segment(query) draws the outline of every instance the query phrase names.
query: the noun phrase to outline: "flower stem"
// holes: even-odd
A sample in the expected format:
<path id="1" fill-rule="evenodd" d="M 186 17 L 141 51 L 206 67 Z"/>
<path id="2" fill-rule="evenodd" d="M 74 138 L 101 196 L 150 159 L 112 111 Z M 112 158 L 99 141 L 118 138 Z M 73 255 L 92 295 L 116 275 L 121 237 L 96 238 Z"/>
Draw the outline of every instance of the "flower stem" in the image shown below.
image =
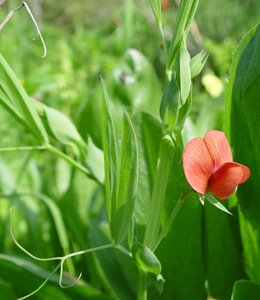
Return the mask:
<path id="1" fill-rule="evenodd" d="M 174 145 L 172 140 L 167 134 L 161 141 L 158 159 L 156 173 L 152 195 L 151 200 L 151 207 L 149 212 L 147 225 L 144 238 L 144 245 L 151 249 L 153 249 L 158 237 L 160 226 L 160 222 L 163 205 L 166 192 L 170 167 L 172 160 L 173 153 L 173 149 Z M 139 281 L 138 300 L 147 300 L 147 273 L 140 269 L 139 272 Z"/>
<path id="2" fill-rule="evenodd" d="M 162 230 L 159 236 L 155 246 L 154 245 L 153 251 L 155 251 L 157 247 L 158 247 L 162 240 L 167 234 L 171 226 L 171 225 L 175 218 L 180 208 L 184 202 L 184 201 L 186 198 L 192 191 L 193 190 L 189 189 L 187 191 L 183 193 L 177 202 L 167 222 L 165 226 Z"/>

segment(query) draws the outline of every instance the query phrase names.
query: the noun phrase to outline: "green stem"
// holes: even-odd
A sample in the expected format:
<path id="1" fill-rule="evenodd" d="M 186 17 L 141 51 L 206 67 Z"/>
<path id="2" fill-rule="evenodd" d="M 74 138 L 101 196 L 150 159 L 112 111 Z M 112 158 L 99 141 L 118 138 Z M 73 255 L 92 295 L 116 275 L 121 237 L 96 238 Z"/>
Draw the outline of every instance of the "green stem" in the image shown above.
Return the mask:
<path id="1" fill-rule="evenodd" d="M 161 211 L 162 213 L 163 204 L 166 192 L 168 179 L 169 171 L 172 159 L 173 148 L 174 146 L 170 137 L 166 136 L 161 142 L 158 160 L 157 169 L 152 196 L 151 203 L 150 214 L 148 218 L 148 221 L 144 239 L 144 245 L 152 249 L 153 249 L 155 245 L 157 240 L 160 227 Z"/>
<path id="2" fill-rule="evenodd" d="M 93 177 L 93 176 L 89 171 L 89 170 L 79 163 L 65 154 L 64 153 L 53 146 L 49 144 L 49 145 L 46 146 L 46 150 L 47 150 L 53 154 L 57 155 L 58 156 L 66 161 L 71 165 L 85 174 L 90 178 L 97 180 L 97 179 Z"/>
<path id="3" fill-rule="evenodd" d="M 42 150 L 46 150 L 47 147 L 45 145 L 42 145 L 38 146 L 30 146 L 14 147 L 0 148 L 0 152 L 4 152 L 19 151 L 25 151 Z"/>
<path id="4" fill-rule="evenodd" d="M 133 29 L 134 24 L 133 19 L 134 9 L 134 5 L 133 0 L 125 0 L 125 13 L 124 18 L 125 36 L 125 46 L 127 50 L 130 46 L 131 47 L 134 28 Z"/>
<path id="5" fill-rule="evenodd" d="M 154 245 L 153 251 L 155 251 L 157 247 L 158 247 L 162 240 L 167 234 L 171 226 L 171 225 L 175 218 L 179 210 L 184 202 L 184 201 L 188 195 L 193 191 L 189 189 L 184 193 L 181 196 L 177 202 L 167 222 L 165 226 L 161 232 L 159 236 L 155 246 Z"/>
<path id="6" fill-rule="evenodd" d="M 147 298 L 147 276 L 146 272 L 142 271 L 144 270 L 139 270 L 139 283 L 138 296 L 137 300 L 146 300 Z"/>

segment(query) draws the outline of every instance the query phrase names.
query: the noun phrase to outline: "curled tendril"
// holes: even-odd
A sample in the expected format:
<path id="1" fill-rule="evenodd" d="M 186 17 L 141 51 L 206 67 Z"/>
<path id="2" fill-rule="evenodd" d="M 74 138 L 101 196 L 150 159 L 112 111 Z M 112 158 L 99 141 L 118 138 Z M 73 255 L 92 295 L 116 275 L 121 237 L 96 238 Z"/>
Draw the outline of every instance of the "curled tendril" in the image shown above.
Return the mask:
<path id="1" fill-rule="evenodd" d="M 75 281 L 70 284 L 66 285 L 65 285 L 62 283 L 64 271 L 63 269 L 64 263 L 66 259 L 63 259 L 60 264 L 60 271 L 59 282 L 59 286 L 62 288 L 69 288 L 74 286 L 78 283 L 82 276 L 82 271 L 80 274 L 75 280 Z"/>
<path id="2" fill-rule="evenodd" d="M 82 272 L 71 284 L 65 285 L 62 283 L 64 274 L 64 264 L 66 260 L 72 257 L 88 253 L 115 247 L 111 244 L 109 244 L 89 249 L 87 249 L 71 253 L 64 256 L 59 257 L 43 258 L 38 257 L 32 254 L 21 245 L 19 243 L 16 239 L 13 232 L 12 227 L 12 214 L 14 207 L 10 207 L 9 218 L 9 229 L 11 237 L 16 246 L 23 252 L 30 257 L 35 260 L 40 261 L 59 261 L 59 262 L 55 268 L 39 287 L 29 294 L 18 299 L 19 300 L 27 299 L 28 298 L 32 296 L 40 290 L 50 279 L 57 271 L 59 269 L 60 269 L 59 276 L 59 286 L 62 288 L 68 288 L 73 286 L 77 284 L 81 278 L 82 276 Z"/>
<path id="3" fill-rule="evenodd" d="M 35 27 L 36 31 L 37 37 L 39 37 L 41 41 L 43 49 L 43 53 L 42 57 L 46 57 L 47 53 L 47 48 L 40 30 L 38 25 L 27 3 L 26 2 L 22 2 L 18 7 L 10 11 L 9 12 L 2 22 L 0 24 L 0 30 L 2 30 L 4 26 L 8 23 L 13 16 L 15 12 L 16 12 L 22 8 L 24 6 L 31 19 Z"/>
<path id="4" fill-rule="evenodd" d="M 31 293 L 17 299 L 18 300 L 23 300 L 28 298 L 32 296 L 42 289 L 45 285 L 56 272 L 59 268 L 61 264 L 62 263 L 59 263 L 50 274 L 44 281 L 41 285 L 32 292 Z"/>
<path id="5" fill-rule="evenodd" d="M 42 57 L 46 57 L 47 53 L 47 49 L 43 38 L 41 32 L 37 23 L 29 7 L 26 2 L 22 2 L 22 4 L 26 9 L 26 10 L 28 13 L 35 27 L 37 35 L 37 37 L 39 37 L 41 41 L 43 48 L 43 53 Z"/>

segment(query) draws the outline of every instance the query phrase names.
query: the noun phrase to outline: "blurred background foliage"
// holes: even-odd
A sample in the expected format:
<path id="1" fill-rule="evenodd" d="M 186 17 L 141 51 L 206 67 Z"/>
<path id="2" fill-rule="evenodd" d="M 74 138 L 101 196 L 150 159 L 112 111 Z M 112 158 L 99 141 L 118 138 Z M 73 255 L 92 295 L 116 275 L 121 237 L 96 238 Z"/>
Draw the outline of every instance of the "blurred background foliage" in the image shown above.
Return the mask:
<path id="1" fill-rule="evenodd" d="M 89 160 L 102 163 L 101 143 L 100 106 L 100 74 L 105 79 L 112 100 L 112 110 L 117 120 L 123 106 L 132 114 L 140 110 L 151 112 L 158 117 L 161 93 L 165 83 L 165 62 L 158 30 L 148 1 L 114 0 L 85 1 L 81 0 L 68 1 L 27 0 L 39 24 L 47 46 L 48 53 L 46 58 L 41 58 L 42 48 L 39 39 L 34 40 L 35 31 L 25 10 L 19 10 L 0 33 L 0 50 L 14 70 L 30 96 L 63 112 L 71 118 L 89 147 Z M 62 161 L 46 153 L 37 152 L 23 153 L 2 153 L 0 159 L 0 253 L 7 255 L 22 255 L 12 241 L 8 232 L 8 217 L 10 204 L 19 208 L 14 211 L 14 229 L 17 239 L 30 251 L 40 257 L 50 257 L 106 243 L 106 226 L 97 229 L 96 222 L 104 219 L 105 209 L 100 186 L 74 170 Z M 186 140 L 195 135 L 202 135 L 210 128 L 223 129 L 224 89 L 233 50 L 240 38 L 259 20 L 260 2 L 255 0 L 201 0 L 188 43 L 188 47 L 192 56 L 204 48 L 209 54 L 208 62 L 201 75 L 195 79 L 193 90 L 193 105 L 191 115 L 186 125 Z M 106 260 L 119 265 L 121 259 L 109 253 L 97 259 L 96 255 L 77 257 L 65 267 L 72 273 L 85 265 L 83 279 L 93 286 L 84 284 L 84 293 L 72 288 L 61 294 L 59 299 L 103 299 L 113 299 L 113 280 L 117 280 L 119 274 L 106 274 L 100 265 Z M 22 287 L 8 277 L 8 259 L 2 257 L 0 268 L 0 289 L 5 291 L 6 299 L 12 299 L 12 292 L 20 296 L 31 291 L 39 284 L 40 270 L 27 266 L 23 261 L 15 263 L 30 271 L 27 275 L 28 284 Z M 1 124 L 0 129 L 1 147 L 33 144 L 38 145 L 36 141 L 5 112 L 1 108 L 0 113 Z M 168 42 L 170 42 L 176 14 L 178 1 L 164 1 L 163 10 L 164 30 Z M 40 294 L 39 299 L 53 299 L 52 295 L 57 295 L 57 286 L 50 283 Z M 4 8 L 0 10 L 0 21 L 4 18 L 9 10 L 18 6 L 20 1 L 10 0 Z M 13 278 L 21 276 L 18 269 L 13 266 Z M 40 264 L 49 270 L 53 267 L 52 263 Z M 121 286 L 127 285 L 123 272 Z M 104 294 L 104 289 L 110 293 L 111 297 Z M 9 199 L 5 198 L 6 194 L 14 195 Z M 115 293 L 120 296 L 121 291 Z M 98 270 L 97 274 L 92 271 Z"/>
<path id="2" fill-rule="evenodd" d="M 44 59 L 39 58 L 42 52 L 40 40 L 32 41 L 35 36 L 34 29 L 28 16 L 24 10 L 18 11 L 9 24 L 2 31 L 0 35 L 1 52 L 8 60 L 20 78 L 29 94 L 35 98 L 54 107 L 58 108 L 70 115 L 75 122 L 81 124 L 80 119 L 86 110 L 91 110 L 91 102 L 96 100 L 99 91 L 99 78 L 101 74 L 108 82 L 115 94 L 113 98 L 128 105 L 133 95 L 126 96 L 128 87 L 134 79 L 138 83 L 140 77 L 148 81 L 145 74 L 139 74 L 125 53 L 130 48 L 134 48 L 144 55 L 154 70 L 156 79 L 159 85 L 164 86 L 164 57 L 156 24 L 148 1 L 108 1 L 84 1 L 78 0 L 57 2 L 46 0 L 32 0 L 28 2 L 38 20 L 48 48 L 48 56 Z M 211 111 L 204 107 L 212 97 L 215 108 L 221 111 L 223 107 L 223 90 L 233 50 L 238 41 L 257 20 L 260 9 L 260 2 L 253 0 L 210 1 L 200 0 L 196 21 L 192 28 L 188 44 L 191 55 L 195 54 L 204 47 L 209 53 L 208 63 L 201 76 L 197 78 L 194 90 L 194 102 L 192 114 L 192 120 L 196 123 L 201 112 L 205 123 L 198 126 L 208 127 L 209 118 L 203 115 Z M 174 24 L 178 1 L 165 1 L 163 15 L 165 35 L 169 43 Z M 9 10 L 15 8 L 20 1 L 10 0 L 0 14 L 2 20 Z M 125 89 L 125 95 L 117 95 L 122 85 Z M 217 127 L 221 127 L 221 120 L 217 117 Z M 138 85 L 135 93 L 138 93 Z"/>

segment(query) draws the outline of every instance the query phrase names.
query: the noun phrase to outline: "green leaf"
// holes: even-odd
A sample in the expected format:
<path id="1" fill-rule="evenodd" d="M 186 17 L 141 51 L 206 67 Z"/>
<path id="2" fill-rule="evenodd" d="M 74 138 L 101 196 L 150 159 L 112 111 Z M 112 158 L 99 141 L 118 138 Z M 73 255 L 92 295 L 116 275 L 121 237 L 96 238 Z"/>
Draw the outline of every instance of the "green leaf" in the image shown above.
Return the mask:
<path id="1" fill-rule="evenodd" d="M 84 100 L 83 100 L 79 114 L 77 125 L 77 127 L 81 136 L 82 136 L 85 141 L 87 141 L 88 137 L 92 137 L 91 138 L 95 145 L 101 149 L 102 149 L 102 122 L 100 122 L 100 117 L 102 114 L 101 106 L 101 102 L 96 100 L 100 97 L 100 93 L 96 91 L 95 91 L 94 95 Z"/>
<path id="2" fill-rule="evenodd" d="M 203 223 L 204 233 L 203 246 L 205 250 L 205 254 L 204 257 L 208 291 L 210 297 L 217 299 L 230 300 L 234 283 L 234 282 L 246 276 L 243 266 L 241 243 L 239 232 L 238 215 L 235 209 L 234 214 L 232 218 L 228 215 L 219 210 L 215 209 L 207 200 L 203 210 Z"/>
<path id="3" fill-rule="evenodd" d="M 259 189 L 260 175 L 260 125 L 259 121 L 260 107 L 260 101 L 259 97 L 260 89 L 260 63 L 259 59 L 260 43 L 260 26 L 258 25 L 249 31 L 239 46 L 231 69 L 232 73 L 227 96 L 227 105 L 228 111 L 226 116 L 229 133 L 234 156 L 234 161 L 247 165 L 251 172 L 249 180 L 242 185 L 238 187 L 237 195 L 239 207 L 240 228 L 243 246 L 245 267 L 249 278 L 260 284 L 260 256 L 259 258 L 260 244 L 259 236 L 260 232 L 260 222 L 259 218 L 260 210 L 260 193 Z"/>
<path id="4" fill-rule="evenodd" d="M 161 0 L 149 0 L 150 4 L 156 19 L 158 25 L 161 26 L 162 22 L 162 18 L 161 5 Z"/>
<path id="5" fill-rule="evenodd" d="M 69 240 L 65 225 L 63 219 L 61 212 L 59 208 L 56 204 L 53 199 L 51 199 L 45 195 L 38 195 L 39 199 L 45 203 L 45 204 L 48 208 L 52 216 L 55 227 L 59 240 L 61 246 L 65 255 L 69 254 Z M 72 273 L 74 272 L 74 268 L 71 260 L 68 260 L 69 271 Z"/>
<path id="6" fill-rule="evenodd" d="M 183 43 L 182 47 L 181 45 L 180 54 L 180 93 L 183 104 L 185 102 L 190 92 L 191 86 L 191 79 L 190 60 L 190 55 L 188 51 L 184 42 Z"/>
<path id="7" fill-rule="evenodd" d="M 3 107 L 21 124 L 26 127 L 27 127 L 27 124 L 22 115 L 16 108 L 15 106 L 5 93 L 0 85 L 0 98 L 1 102 L 0 102 Z"/>
<path id="8" fill-rule="evenodd" d="M 152 193 L 152 188 L 154 184 L 155 173 L 156 173 L 157 160 L 160 144 L 162 136 L 162 125 L 160 121 L 153 116 L 147 113 L 140 112 L 134 116 L 133 123 L 135 130 L 137 138 L 138 146 L 138 156 L 139 160 L 138 175 L 138 182 L 137 197 L 135 207 L 134 217 L 135 221 L 135 234 L 140 242 L 143 240 L 144 228 L 146 227 L 148 220 L 148 212 L 150 208 L 150 205 Z"/>
<path id="9" fill-rule="evenodd" d="M 243 37 L 233 53 L 232 62 L 229 73 L 229 77 L 228 82 L 226 86 L 225 99 L 225 108 L 226 106 L 225 115 L 225 129 L 227 137 L 229 137 L 230 133 L 230 124 L 231 116 L 230 118 L 231 111 L 232 99 L 233 87 L 235 79 L 236 73 L 236 69 L 241 55 L 245 48 L 252 38 L 256 31 L 258 27 L 258 25 L 256 25 Z"/>
<path id="10" fill-rule="evenodd" d="M 212 205 L 226 213 L 230 214 L 231 215 L 233 214 L 229 212 L 227 208 L 223 205 L 211 194 L 206 194 L 205 196 L 206 200 L 208 200 Z"/>
<path id="11" fill-rule="evenodd" d="M 38 139 L 44 143 L 48 143 L 48 137 L 43 125 L 33 105 L 31 105 L 31 101 L 29 101 L 28 96 L 25 91 L 15 74 L 2 55 L 0 53 L 0 103 L 18 120 L 22 123 L 22 125 L 26 124 L 27 129 L 29 129 Z"/>
<path id="12" fill-rule="evenodd" d="M 205 299 L 205 279 L 203 258 L 201 216 L 202 207 L 195 196 L 191 195 L 186 199 L 172 224 L 171 229 L 157 249 L 156 254 L 161 263 L 163 270 L 163 275 L 165 279 L 164 289 L 161 295 L 153 293 L 150 294 L 150 299 L 154 300 L 159 299 L 180 299 L 184 300 L 197 299 Z M 185 185 L 181 184 L 181 179 L 178 175 L 175 164 L 175 171 L 173 177 L 168 183 L 169 189 L 166 200 L 164 214 L 168 216 L 176 203 L 175 201 L 177 194 L 183 192 Z"/>
<path id="13" fill-rule="evenodd" d="M 111 227 L 112 234 L 114 237 L 114 229 L 111 224 L 114 220 L 115 216 L 114 215 L 118 190 L 118 180 L 117 178 L 119 173 L 118 160 L 118 152 L 116 140 L 116 136 L 114 122 L 111 115 L 108 104 L 109 100 L 107 89 L 102 79 L 102 122 L 103 144 L 104 159 L 105 169 L 105 183 L 106 199 L 108 215 L 108 219 Z"/>
<path id="14" fill-rule="evenodd" d="M 148 222 L 147 227 L 145 233 L 144 244 L 153 250 L 156 246 L 159 235 L 161 220 L 167 188 L 168 179 L 172 161 L 175 146 L 172 139 L 168 134 L 161 139 L 160 148 L 158 157 L 156 170 L 156 174 L 154 182 L 150 206 L 148 213 Z"/>
<path id="15" fill-rule="evenodd" d="M 15 292 L 18 297 L 22 297 L 31 292 L 43 283 L 44 280 L 52 273 L 27 260 L 13 256 L 9 255 L 0 254 L 0 277 L 4 280 L 11 284 L 13 288 L 13 292 Z M 59 276 L 55 273 L 49 280 L 45 287 L 37 293 L 38 297 L 44 299 L 53 299 L 57 297 L 57 299 L 67 300 L 72 298 L 75 299 L 92 299 L 91 297 L 102 295 L 102 293 L 90 285 L 85 283 L 81 280 L 78 285 L 70 288 L 63 292 L 58 285 L 59 281 Z M 71 279 L 64 276 L 63 281 L 64 284 L 68 285 L 72 283 Z"/>
<path id="16" fill-rule="evenodd" d="M 167 71 L 171 71 L 178 53 L 179 51 L 180 44 L 183 38 L 185 41 L 189 30 L 195 14 L 199 0 L 187 0 L 185 1 L 181 1 L 179 7 L 175 26 L 174 27 L 173 37 L 171 42 L 167 64 Z"/>
<path id="17" fill-rule="evenodd" d="M 180 299 L 184 300 L 197 299 L 205 299 L 205 290 L 204 257 L 202 243 L 203 239 L 202 214 L 203 208 L 197 198 L 196 193 L 191 193 L 185 200 L 172 223 L 169 231 L 156 250 L 156 255 L 161 262 L 163 275 L 165 279 L 164 289 L 161 295 L 152 290 L 150 291 L 149 296 L 151 300 L 160 299 Z M 187 181 L 184 175 L 182 163 L 182 148 L 177 146 L 174 148 L 172 165 L 169 171 L 166 196 L 164 202 L 164 207 L 161 222 L 162 229 L 167 222 L 179 199 L 189 188 Z"/>
<path id="18" fill-rule="evenodd" d="M 234 286 L 233 292 L 231 300 L 246 300 L 244 299 L 251 300 L 260 299 L 260 286 L 251 281 L 247 280 L 240 280 L 242 281 L 237 281 Z"/>
<path id="19" fill-rule="evenodd" d="M 107 289 L 114 299 L 125 299 L 127 300 L 136 299 L 134 291 L 136 290 L 136 286 L 130 286 L 126 277 L 127 276 L 133 276 L 131 268 L 131 272 L 127 272 L 128 268 L 134 264 L 132 259 L 123 255 L 114 249 L 106 249 L 106 250 L 93 253 L 94 263 L 95 268 L 90 271 L 99 284 L 101 280 L 103 286 Z M 101 246 L 107 244 L 111 242 L 107 236 L 108 227 L 104 223 L 99 225 L 95 222 L 91 220 L 89 228 L 89 236 L 92 247 L 96 247 Z M 123 264 L 121 265 L 122 261 L 119 262 L 117 254 L 119 254 L 124 257 Z M 126 269 L 126 272 L 122 271 Z"/>
<path id="20" fill-rule="evenodd" d="M 64 114 L 59 111 L 45 105 L 43 107 L 43 111 L 47 121 L 47 123 L 52 134 L 60 143 L 71 146 L 76 157 L 85 156 L 86 149 L 86 145 L 81 137 L 78 132 L 75 126 L 69 118 Z"/>
<path id="21" fill-rule="evenodd" d="M 175 123 L 174 131 L 180 131 L 183 129 L 184 125 L 184 124 L 186 120 L 189 115 L 191 109 L 192 103 L 192 94 L 190 90 L 190 94 L 189 94 L 187 99 L 183 105 L 178 109 L 177 118 L 176 125 Z"/>
<path id="22" fill-rule="evenodd" d="M 123 125 L 123 133 L 120 154 L 119 184 L 118 189 L 118 193 L 115 206 L 115 220 L 114 224 L 115 228 L 115 242 L 118 244 L 122 242 L 126 235 L 132 222 L 134 208 L 137 191 L 138 177 L 138 159 L 137 142 L 133 126 L 129 117 L 126 112 L 124 112 Z"/>
<path id="23" fill-rule="evenodd" d="M 160 261 L 158 259 L 154 253 L 151 249 L 145 246 L 139 244 L 135 244 L 132 250 L 132 251 L 134 258 L 138 264 L 139 268 L 146 272 L 152 273 L 153 274 L 158 275 L 160 274 L 162 269 Z"/>
<path id="24" fill-rule="evenodd" d="M 171 80 L 166 87 L 164 91 L 161 103 L 160 110 L 160 116 L 166 130 L 173 130 L 174 127 L 176 122 L 177 114 L 178 109 L 180 101 L 180 95 L 179 88 L 177 84 L 176 80 L 173 75 Z"/>
<path id="25" fill-rule="evenodd" d="M 91 173 L 94 174 L 95 178 L 97 178 L 100 183 L 103 183 L 105 175 L 104 174 L 104 156 L 103 151 L 98 148 L 93 142 L 91 138 L 89 136 L 88 141 L 88 153 L 87 157 L 86 162 L 87 165 L 89 170 L 91 170 Z"/>
<path id="26" fill-rule="evenodd" d="M 71 183 L 72 171 L 71 166 L 62 159 L 57 159 L 55 169 L 55 184 L 57 191 L 58 196 L 61 197 L 67 192 Z"/>
<path id="27" fill-rule="evenodd" d="M 200 74 L 200 73 L 204 67 L 208 57 L 208 55 L 205 50 L 203 50 L 197 54 L 193 57 L 192 58 L 190 62 L 191 76 L 193 78 Z"/>

